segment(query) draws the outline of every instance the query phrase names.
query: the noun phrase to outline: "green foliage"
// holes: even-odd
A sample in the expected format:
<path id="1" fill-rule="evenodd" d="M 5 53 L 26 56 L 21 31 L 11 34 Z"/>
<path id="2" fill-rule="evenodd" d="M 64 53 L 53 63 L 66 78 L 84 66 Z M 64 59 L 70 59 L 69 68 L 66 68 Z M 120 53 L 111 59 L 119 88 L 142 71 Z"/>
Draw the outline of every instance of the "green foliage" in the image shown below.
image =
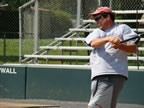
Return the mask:
<path id="1" fill-rule="evenodd" d="M 113 0 L 113 5 L 112 9 L 115 10 L 133 10 L 142 9 L 142 7 L 141 2 L 142 4 L 141 0 Z"/>
<path id="2" fill-rule="evenodd" d="M 4 4 L 8 4 L 8 8 L 7 6 L 6 10 L 11 11 L 18 11 L 18 7 L 22 6 L 23 4 L 31 0 L 1 0 L 0 2 Z"/>
<path id="3" fill-rule="evenodd" d="M 54 15 L 56 19 L 54 22 L 55 22 L 55 25 L 56 23 L 59 29 L 60 27 L 62 31 L 64 31 L 71 27 L 72 27 L 72 23 L 70 19 L 71 19 L 71 14 L 68 13 L 64 11 L 58 10 L 57 9 L 54 13 Z"/>
<path id="4" fill-rule="evenodd" d="M 50 38 L 59 37 L 65 34 L 68 30 L 68 29 L 72 27 L 72 20 L 71 22 L 72 17 L 71 14 L 68 13 L 68 12 L 60 10 L 52 10 L 54 11 L 49 11 L 45 12 L 41 11 L 40 14 L 40 36 L 42 39 L 46 38 Z"/>
<path id="5" fill-rule="evenodd" d="M 52 11 L 50 19 L 50 22 L 51 34 L 53 34 L 54 38 L 55 37 L 61 36 L 67 32 L 65 31 L 69 31 L 67 30 L 72 27 L 71 14 L 68 13 L 64 11 L 60 10 L 55 10 L 57 11 Z"/>
<path id="6" fill-rule="evenodd" d="M 46 9 L 53 11 L 57 10 L 61 10 L 72 14 L 76 14 L 76 8 L 75 8 L 77 5 L 77 0 L 42 0 L 38 3 L 40 3 L 40 7 Z"/>

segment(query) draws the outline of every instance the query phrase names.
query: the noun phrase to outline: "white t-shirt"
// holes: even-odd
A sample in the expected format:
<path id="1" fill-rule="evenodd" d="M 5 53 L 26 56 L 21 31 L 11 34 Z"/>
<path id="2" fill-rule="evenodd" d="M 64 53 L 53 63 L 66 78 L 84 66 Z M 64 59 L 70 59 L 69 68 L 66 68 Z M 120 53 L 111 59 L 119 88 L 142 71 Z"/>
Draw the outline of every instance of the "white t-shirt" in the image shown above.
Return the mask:
<path id="1" fill-rule="evenodd" d="M 112 48 L 110 42 L 107 42 L 107 43 L 99 48 L 95 48 L 91 53 L 90 56 L 91 74 L 91 79 L 95 77 L 95 76 L 104 75 L 112 75 L 110 74 L 122 75 L 126 77 L 128 77 L 128 66 L 127 53 L 121 50 Z M 128 25 L 124 24 L 115 24 L 113 27 L 108 29 L 104 31 L 98 28 L 96 29 L 86 37 L 85 42 L 89 45 L 92 40 L 96 38 L 101 38 L 111 36 L 119 36 L 121 40 L 130 39 L 128 38 L 135 37 L 137 35 Z M 131 41 L 128 42 L 131 43 L 135 41 L 136 40 L 133 40 Z"/>

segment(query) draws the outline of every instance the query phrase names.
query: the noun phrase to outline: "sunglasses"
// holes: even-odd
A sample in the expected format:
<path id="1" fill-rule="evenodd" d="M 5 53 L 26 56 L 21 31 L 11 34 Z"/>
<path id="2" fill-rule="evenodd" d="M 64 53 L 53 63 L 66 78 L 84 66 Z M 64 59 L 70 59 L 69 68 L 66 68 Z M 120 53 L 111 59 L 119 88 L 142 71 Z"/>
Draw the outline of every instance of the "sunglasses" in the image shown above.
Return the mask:
<path id="1" fill-rule="evenodd" d="M 100 15 L 93 20 L 98 21 L 100 20 L 102 16 Z"/>

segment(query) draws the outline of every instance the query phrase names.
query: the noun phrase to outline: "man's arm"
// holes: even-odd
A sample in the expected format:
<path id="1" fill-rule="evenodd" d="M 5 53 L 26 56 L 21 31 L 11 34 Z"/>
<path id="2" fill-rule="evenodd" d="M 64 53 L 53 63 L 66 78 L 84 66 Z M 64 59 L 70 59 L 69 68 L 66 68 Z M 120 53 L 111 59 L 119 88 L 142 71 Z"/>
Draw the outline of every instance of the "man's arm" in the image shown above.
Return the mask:
<path id="1" fill-rule="evenodd" d="M 114 44 L 120 44 L 120 38 L 116 36 L 111 37 L 97 38 L 93 39 L 90 44 L 92 46 L 90 47 L 97 48 L 98 48 L 104 45 L 105 43 L 110 42 Z"/>
<path id="2" fill-rule="evenodd" d="M 128 53 L 136 53 L 137 52 L 137 48 L 135 43 L 132 43 L 128 44 L 112 44 L 112 47 L 116 49 L 119 49 Z"/>
<path id="3" fill-rule="evenodd" d="M 97 48 L 98 48 L 104 45 L 105 43 L 110 42 L 112 43 L 112 47 L 116 49 L 119 49 L 128 53 L 136 53 L 137 49 L 137 48 L 135 43 L 128 44 L 124 44 L 120 43 L 121 41 L 119 37 L 115 36 L 112 37 L 98 38 L 93 39 L 90 44 L 92 46 L 90 47 Z"/>

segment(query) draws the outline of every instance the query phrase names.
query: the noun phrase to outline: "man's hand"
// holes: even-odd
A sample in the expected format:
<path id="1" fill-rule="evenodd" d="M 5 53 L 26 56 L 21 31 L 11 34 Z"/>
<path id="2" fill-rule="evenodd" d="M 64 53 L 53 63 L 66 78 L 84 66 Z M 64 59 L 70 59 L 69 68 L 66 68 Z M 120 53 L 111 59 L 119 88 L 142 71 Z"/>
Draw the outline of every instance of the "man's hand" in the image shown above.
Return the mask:
<path id="1" fill-rule="evenodd" d="M 122 46 L 121 42 L 120 44 L 113 44 L 113 42 L 111 46 L 113 46 L 111 47 L 117 49 L 121 47 Z"/>
<path id="2" fill-rule="evenodd" d="M 109 42 L 110 42 L 115 45 L 119 45 L 121 41 L 121 39 L 117 36 L 113 36 L 115 37 L 107 37 L 109 38 Z"/>
<path id="3" fill-rule="evenodd" d="M 128 53 L 136 53 L 137 52 L 137 48 L 135 43 L 127 44 L 123 44 L 119 43 L 121 44 L 112 44 L 112 48 L 119 49 Z"/>
<path id="4" fill-rule="evenodd" d="M 121 45 L 120 41 L 121 43 L 121 39 L 119 37 L 115 36 L 113 37 L 109 37 L 109 42 L 113 43 L 112 44 L 112 48 L 115 48 L 116 49 L 120 47 Z"/>

